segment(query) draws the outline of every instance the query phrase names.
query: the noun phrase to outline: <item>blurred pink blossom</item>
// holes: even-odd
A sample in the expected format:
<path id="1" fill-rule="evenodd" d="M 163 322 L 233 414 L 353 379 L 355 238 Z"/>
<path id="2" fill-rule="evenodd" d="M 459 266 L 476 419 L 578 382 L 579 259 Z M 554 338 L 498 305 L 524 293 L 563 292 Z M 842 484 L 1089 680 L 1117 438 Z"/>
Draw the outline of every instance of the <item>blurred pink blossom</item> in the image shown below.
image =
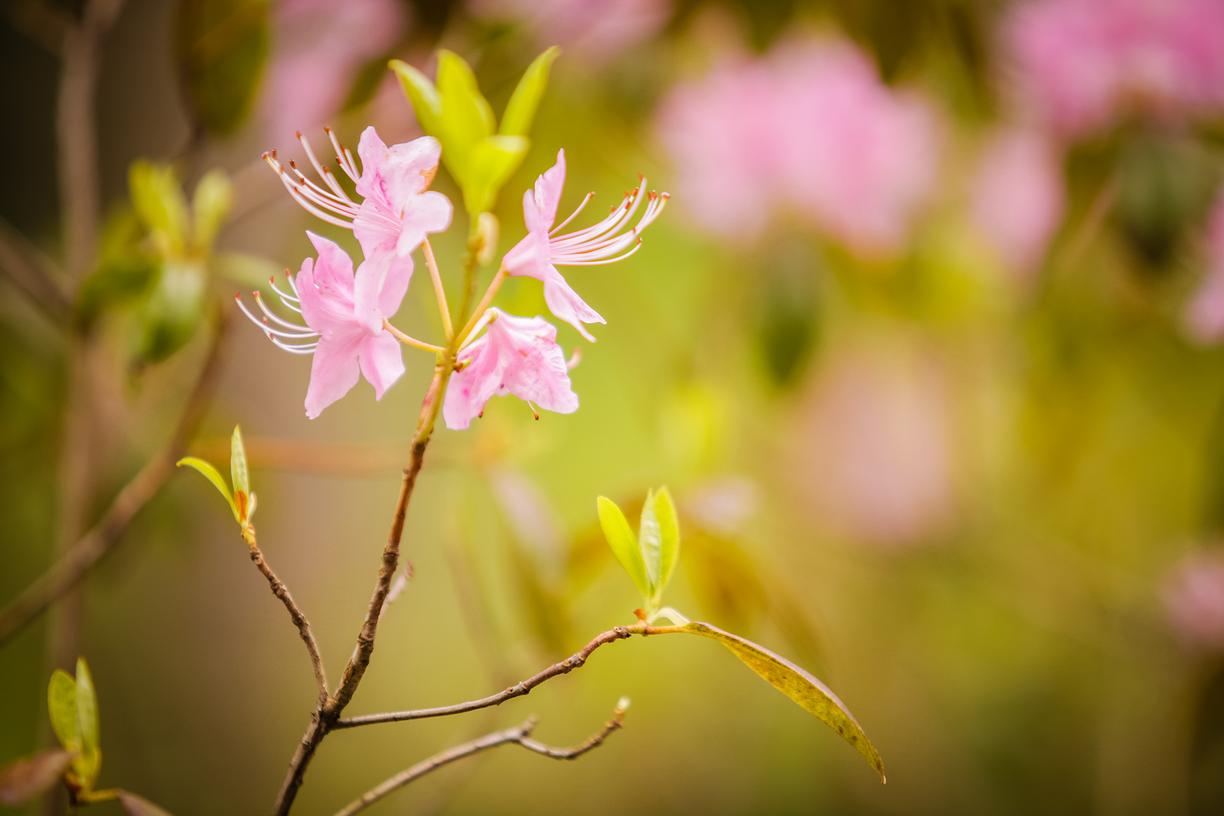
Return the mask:
<path id="1" fill-rule="evenodd" d="M 979 158 L 971 193 L 971 217 L 974 224 L 1010 271 L 1026 281 L 1044 258 L 1049 243 L 1059 226 L 1064 212 L 1066 194 L 1059 151 L 1037 132 L 1025 129 L 1009 129 L 993 133 Z"/>
<path id="2" fill-rule="evenodd" d="M 648 40 L 666 24 L 671 14 L 672 0 L 472 0 L 470 8 L 476 16 L 488 20 L 518 24 L 527 29 L 539 47 L 560 44 L 572 58 L 596 64 L 603 63 Z"/>
<path id="3" fill-rule="evenodd" d="M 1224 551 L 1191 553 L 1176 565 L 1163 587 L 1163 601 L 1169 623 L 1186 644 L 1195 648 L 1216 651 L 1224 650 Z"/>
<path id="4" fill-rule="evenodd" d="M 655 130 L 673 158 L 686 207 L 700 227 L 733 240 L 750 241 L 758 237 L 773 218 L 789 209 L 804 221 L 862 254 L 893 253 L 908 239 L 915 215 L 936 181 L 939 135 L 935 112 L 919 97 L 884 86 L 870 60 L 853 46 L 830 38 L 787 43 L 761 58 L 733 57 L 702 78 L 677 85 L 663 102 Z"/>
<path id="5" fill-rule="evenodd" d="M 795 447 L 797 476 L 804 498 L 812 503 L 812 512 L 830 528 L 853 539 L 884 546 L 912 544 L 937 533 L 955 509 L 954 417 L 945 381 L 934 362 L 913 351 L 879 347 L 841 348 L 822 368 L 804 402 Z"/>
<path id="6" fill-rule="evenodd" d="M 368 60 L 375 58 L 395 45 L 405 22 L 402 3 L 397 0 L 280 0 L 275 4 L 273 48 L 260 109 L 272 142 L 287 139 L 296 130 L 305 130 L 323 124 L 342 107 L 350 90 L 356 71 Z"/>
<path id="7" fill-rule="evenodd" d="M 1060 133 L 1070 136 L 1088 135 L 1112 124 L 1130 112 L 1173 121 L 1224 105 L 1224 4 L 1217 0 L 1040 0 L 1017 4 L 1004 21 L 1003 38 L 1014 91 L 1018 102 Z"/>
<path id="8" fill-rule="evenodd" d="M 1183 320 L 1185 331 L 1196 342 L 1206 344 L 1217 342 L 1224 337 L 1224 191 L 1218 195 L 1209 219 L 1206 238 L 1207 271 L 1198 288 L 1185 309 Z"/>

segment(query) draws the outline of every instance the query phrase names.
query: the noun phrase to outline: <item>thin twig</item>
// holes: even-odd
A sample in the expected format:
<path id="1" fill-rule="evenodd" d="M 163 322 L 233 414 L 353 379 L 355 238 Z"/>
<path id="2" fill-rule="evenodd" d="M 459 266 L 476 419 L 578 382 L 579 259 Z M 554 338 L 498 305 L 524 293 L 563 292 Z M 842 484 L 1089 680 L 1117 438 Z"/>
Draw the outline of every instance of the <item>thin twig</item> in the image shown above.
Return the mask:
<path id="1" fill-rule="evenodd" d="M 325 705 L 330 692 L 320 651 L 309 621 L 293 599 L 288 589 L 271 568 L 257 544 L 252 529 L 249 540 L 250 558 L 267 580 L 274 595 L 280 600 L 287 610 L 305 645 L 312 664 L 319 696 L 319 706 Z"/>
<path id="2" fill-rule="evenodd" d="M 275 813 L 284 814 L 288 812 L 301 785 L 304 774 L 317 748 L 352 697 L 364 674 L 373 651 L 379 618 L 397 568 L 406 514 L 441 405 L 442 396 L 453 369 L 454 351 L 449 349 L 444 359 L 439 363 L 422 404 L 416 432 L 412 443 L 409 464 L 404 470 L 391 528 L 383 554 L 375 588 L 354 649 L 334 696 L 318 707 L 292 759 L 275 806 Z"/>
<path id="3" fill-rule="evenodd" d="M 0 271 L 36 305 L 40 308 L 54 321 L 58 323 L 65 321 L 71 313 L 69 298 L 59 285 L 34 248 L 7 223 L 0 222 Z"/>
<path id="4" fill-rule="evenodd" d="M 13 27 L 44 49 L 47 53 L 57 57 L 62 53 L 66 31 L 72 22 L 68 14 L 55 7 L 52 3 L 41 0 L 13 0 L 5 6 L 6 16 Z"/>
<path id="5" fill-rule="evenodd" d="M 516 744 L 532 752 L 557 760 L 572 760 L 600 746 L 612 732 L 622 727 L 625 710 L 623 706 L 618 706 L 611 717 L 599 731 L 578 745 L 564 748 L 551 746 L 529 737 L 536 724 L 534 717 L 514 727 L 494 732 L 443 751 L 393 776 L 371 789 L 339 811 L 335 816 L 350 816 L 363 810 L 398 789 L 428 774 L 465 757 L 505 744 Z"/>
<path id="6" fill-rule="evenodd" d="M 172 434 L 160 451 L 150 459 L 120 491 L 99 521 L 88 531 L 45 573 L 0 612 L 0 645 L 5 642 L 79 582 L 118 542 L 134 518 L 158 493 L 174 470 L 174 463 L 180 457 L 203 417 L 219 374 L 226 324 L 223 319 L 218 324 L 205 360 Z"/>
<path id="7" fill-rule="evenodd" d="M 438 707 L 373 714 L 341 719 L 334 723 L 335 730 L 381 723 L 396 722 L 460 714 L 502 704 L 509 700 L 526 695 L 534 688 L 551 679 L 568 673 L 582 666 L 593 652 L 605 645 L 637 635 L 643 636 L 676 633 L 684 631 L 680 626 L 650 626 L 640 623 L 629 626 L 618 626 L 599 634 L 573 655 L 542 670 L 534 675 L 499 692 L 474 700 Z"/>

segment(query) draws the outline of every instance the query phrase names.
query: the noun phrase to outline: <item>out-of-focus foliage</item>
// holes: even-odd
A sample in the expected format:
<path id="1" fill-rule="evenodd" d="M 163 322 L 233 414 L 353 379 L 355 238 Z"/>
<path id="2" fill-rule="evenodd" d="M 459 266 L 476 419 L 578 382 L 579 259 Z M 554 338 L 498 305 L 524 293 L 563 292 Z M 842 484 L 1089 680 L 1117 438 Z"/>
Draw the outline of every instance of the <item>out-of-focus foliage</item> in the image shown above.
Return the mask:
<path id="1" fill-rule="evenodd" d="M 179 4 L 176 36 L 179 67 L 194 119 L 204 128 L 219 135 L 229 135 L 242 125 L 258 97 L 267 59 L 271 25 L 270 14 L 271 0 L 183 0 Z"/>

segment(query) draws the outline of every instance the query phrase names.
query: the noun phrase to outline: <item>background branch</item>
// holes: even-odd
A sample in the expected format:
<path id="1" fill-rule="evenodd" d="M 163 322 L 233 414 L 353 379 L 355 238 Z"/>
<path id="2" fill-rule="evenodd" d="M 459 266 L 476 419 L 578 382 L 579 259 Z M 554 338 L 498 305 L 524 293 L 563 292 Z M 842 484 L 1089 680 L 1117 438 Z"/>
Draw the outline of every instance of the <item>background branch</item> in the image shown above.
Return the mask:
<path id="1" fill-rule="evenodd" d="M 333 727 L 337 729 L 350 728 L 380 723 L 404 721 L 454 715 L 498 705 L 514 698 L 524 696 L 537 686 L 551 679 L 568 673 L 582 666 L 593 652 L 604 645 L 636 635 L 652 635 L 676 633 L 683 631 L 679 626 L 650 626 L 640 623 L 629 626 L 618 626 L 599 634 L 573 655 L 546 668 L 528 678 L 497 693 L 478 699 L 446 706 L 366 715 L 338 720 Z"/>
<path id="2" fill-rule="evenodd" d="M 6 641 L 72 588 L 114 547 L 135 517 L 159 492 L 173 471 L 175 462 L 181 456 L 203 417 L 218 378 L 227 323 L 223 318 L 217 324 L 207 355 L 173 432 L 161 450 L 149 460 L 120 491 L 99 521 L 59 558 L 52 567 L 0 612 L 0 645 Z"/>
<path id="3" fill-rule="evenodd" d="M 335 816 L 349 816 L 363 810 L 394 791 L 428 774 L 456 761 L 480 752 L 505 744 L 516 744 L 532 752 L 557 760 L 572 760 L 601 745 L 612 732 L 622 727 L 625 708 L 623 701 L 614 711 L 612 716 L 599 731 L 578 745 L 566 748 L 554 747 L 531 738 L 530 735 L 536 724 L 534 716 L 518 726 L 494 732 L 443 751 L 393 776 L 371 789 L 339 811 Z"/>

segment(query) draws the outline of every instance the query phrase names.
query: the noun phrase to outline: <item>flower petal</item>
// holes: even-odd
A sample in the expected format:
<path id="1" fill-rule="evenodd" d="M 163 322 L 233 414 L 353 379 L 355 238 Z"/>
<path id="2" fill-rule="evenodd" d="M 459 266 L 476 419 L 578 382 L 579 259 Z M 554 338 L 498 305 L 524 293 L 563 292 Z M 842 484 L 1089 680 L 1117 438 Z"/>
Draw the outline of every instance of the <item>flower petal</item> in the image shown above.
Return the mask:
<path id="1" fill-rule="evenodd" d="M 358 152 L 361 162 L 361 176 L 356 185 L 356 193 L 365 198 L 385 198 L 385 184 L 383 178 L 383 168 L 389 157 L 389 150 L 373 126 L 368 126 L 362 133 L 359 141 Z"/>
<path id="2" fill-rule="evenodd" d="M 573 413 L 578 407 L 578 398 L 572 389 L 564 353 L 556 341 L 556 328 L 541 318 L 521 318 L 503 315 L 490 326 L 490 334 L 495 338 L 506 336 L 504 340 L 493 340 L 512 347 L 502 379 L 502 388 L 509 393 L 545 409 L 559 413 Z"/>
<path id="3" fill-rule="evenodd" d="M 485 405 L 501 386 L 501 376 L 504 366 L 497 349 L 490 342 L 489 335 L 485 334 L 469 345 L 460 356 L 460 361 L 468 364 L 453 375 L 447 391 L 443 408 L 443 414 L 447 427 L 453 430 L 462 430 L 467 428 L 472 420 L 483 412 Z"/>
<path id="4" fill-rule="evenodd" d="M 440 157 L 441 147 L 436 138 L 423 136 L 409 142 L 394 145 L 387 150 L 386 159 L 380 170 L 386 196 L 395 211 L 404 212 L 414 204 L 416 197 L 428 188 L 436 173 Z"/>
<path id="5" fill-rule="evenodd" d="M 563 149 L 558 152 L 557 161 L 551 168 L 537 178 L 530 198 L 524 197 L 524 217 L 527 228 L 532 232 L 542 229 L 546 232 L 555 222 L 566 174 L 566 164 Z"/>
<path id="6" fill-rule="evenodd" d="M 351 261 L 341 248 L 329 240 L 308 232 L 308 236 L 318 251 L 318 261 L 308 258 L 303 261 L 295 281 L 301 303 L 303 317 L 310 328 L 326 336 L 341 331 L 353 322 L 353 307 L 354 285 Z"/>
<path id="7" fill-rule="evenodd" d="M 321 339 L 313 357 L 310 381 L 305 401 L 306 416 L 311 419 L 317 418 L 324 409 L 348 393 L 359 379 L 359 369 L 357 356 L 361 341 L 361 335 L 355 332 L 332 338 L 325 337 Z"/>
<path id="8" fill-rule="evenodd" d="M 584 323 L 606 323 L 605 319 L 588 305 L 568 284 L 562 275 L 553 267 L 549 267 L 551 274 L 544 278 L 544 294 L 545 300 L 552 314 L 571 325 L 588 341 L 594 342 L 595 338 L 585 328 Z"/>
<path id="9" fill-rule="evenodd" d="M 448 198 L 444 195 L 435 191 L 428 191 L 419 195 L 413 196 L 405 208 L 396 247 L 397 254 L 405 256 L 414 251 L 423 241 L 427 234 L 443 231 L 450 226 L 453 208 Z"/>
<path id="10" fill-rule="evenodd" d="M 405 369 L 402 357 L 402 350 L 398 341 L 388 333 L 384 332 L 363 339 L 359 352 L 360 372 L 375 389 L 376 399 L 381 399 L 386 390 L 397 381 Z"/>

